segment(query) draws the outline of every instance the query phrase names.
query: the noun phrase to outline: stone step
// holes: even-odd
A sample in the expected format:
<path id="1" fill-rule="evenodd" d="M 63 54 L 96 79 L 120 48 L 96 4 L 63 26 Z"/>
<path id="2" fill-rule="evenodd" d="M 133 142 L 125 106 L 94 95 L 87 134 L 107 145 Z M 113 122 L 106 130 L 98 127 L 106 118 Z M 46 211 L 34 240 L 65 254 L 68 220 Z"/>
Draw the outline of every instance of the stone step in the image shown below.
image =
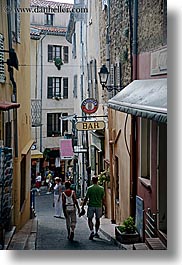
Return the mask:
<path id="1" fill-rule="evenodd" d="M 149 249 L 147 245 L 144 243 L 137 243 L 133 245 L 133 249 L 136 250 L 148 250 Z"/>
<path id="2" fill-rule="evenodd" d="M 156 250 L 164 250 L 168 249 L 166 247 L 159 238 L 146 238 L 146 244 L 148 245 L 149 249 Z"/>
<path id="3" fill-rule="evenodd" d="M 7 232 L 5 232 L 5 236 L 4 249 L 7 250 L 8 249 L 14 235 L 16 231 L 16 227 L 14 225 L 11 230 Z"/>
<path id="4" fill-rule="evenodd" d="M 37 227 L 37 218 L 28 220 L 26 224 L 16 233 L 14 235 L 8 248 L 8 250 L 34 250 L 35 248 L 36 237 Z"/>
<path id="5" fill-rule="evenodd" d="M 19 232 L 15 234 L 8 248 L 8 250 L 24 250 L 28 239 L 29 235 L 21 232 Z"/>

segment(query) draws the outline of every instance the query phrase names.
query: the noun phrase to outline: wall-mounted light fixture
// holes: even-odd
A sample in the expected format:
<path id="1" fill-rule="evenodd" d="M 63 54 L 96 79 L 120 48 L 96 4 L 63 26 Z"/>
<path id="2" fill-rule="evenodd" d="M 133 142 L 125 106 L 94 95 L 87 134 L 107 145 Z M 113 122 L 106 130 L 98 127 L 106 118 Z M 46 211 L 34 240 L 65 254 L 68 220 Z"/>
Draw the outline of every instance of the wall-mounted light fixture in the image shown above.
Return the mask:
<path id="1" fill-rule="evenodd" d="M 105 87 L 109 93 L 110 92 L 113 90 L 120 91 L 122 90 L 122 87 L 120 86 L 110 85 L 106 85 L 108 80 L 109 74 L 110 74 L 106 66 L 107 65 L 102 65 L 101 69 L 100 67 L 100 72 L 98 73 L 99 75 L 100 83 L 102 86 L 103 91 Z"/>

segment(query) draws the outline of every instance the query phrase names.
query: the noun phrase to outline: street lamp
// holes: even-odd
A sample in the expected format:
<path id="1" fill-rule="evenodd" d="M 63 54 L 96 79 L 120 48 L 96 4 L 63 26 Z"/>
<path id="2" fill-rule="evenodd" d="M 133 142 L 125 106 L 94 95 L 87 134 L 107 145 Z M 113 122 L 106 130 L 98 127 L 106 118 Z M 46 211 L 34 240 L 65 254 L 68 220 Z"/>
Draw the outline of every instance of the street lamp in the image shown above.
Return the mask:
<path id="1" fill-rule="evenodd" d="M 102 84 L 102 89 L 104 89 L 104 87 L 105 87 L 109 76 L 109 72 L 106 66 L 107 65 L 102 65 L 101 69 L 100 67 L 100 72 L 97 74 L 99 74 L 100 82 L 101 86 Z"/>
<path id="2" fill-rule="evenodd" d="M 109 93 L 110 92 L 113 90 L 121 91 L 122 89 L 122 87 L 113 85 L 106 85 L 108 80 L 109 74 L 110 74 L 106 66 L 107 65 L 102 65 L 101 69 L 100 67 L 100 72 L 98 73 L 99 75 L 100 83 L 102 86 L 103 91 L 105 87 Z"/>

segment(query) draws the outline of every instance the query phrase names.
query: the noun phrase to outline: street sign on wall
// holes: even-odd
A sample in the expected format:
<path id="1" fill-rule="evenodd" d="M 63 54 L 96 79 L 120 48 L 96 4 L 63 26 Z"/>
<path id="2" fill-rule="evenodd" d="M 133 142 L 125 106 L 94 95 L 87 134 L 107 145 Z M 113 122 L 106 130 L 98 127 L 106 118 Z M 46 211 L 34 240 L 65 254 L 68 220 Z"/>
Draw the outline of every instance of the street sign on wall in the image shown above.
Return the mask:
<path id="1" fill-rule="evenodd" d="M 76 125 L 76 129 L 80 131 L 98 130 L 101 130 L 105 128 L 105 122 L 103 121 L 83 121 L 85 122 L 81 121 L 83 122 L 77 122 Z"/>
<path id="2" fill-rule="evenodd" d="M 98 108 L 98 101 L 96 99 L 92 98 L 88 98 L 84 100 L 83 100 L 81 104 L 81 108 L 83 112 L 87 114 L 91 114 L 96 112 Z"/>

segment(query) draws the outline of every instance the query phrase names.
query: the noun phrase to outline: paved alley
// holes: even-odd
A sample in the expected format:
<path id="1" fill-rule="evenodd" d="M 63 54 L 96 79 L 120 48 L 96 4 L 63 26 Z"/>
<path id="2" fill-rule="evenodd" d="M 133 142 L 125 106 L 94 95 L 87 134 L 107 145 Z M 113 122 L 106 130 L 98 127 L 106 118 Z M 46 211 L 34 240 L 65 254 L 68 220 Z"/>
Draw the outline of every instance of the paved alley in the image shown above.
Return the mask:
<path id="1" fill-rule="evenodd" d="M 113 242 L 108 239 L 100 232 L 100 239 L 95 239 L 92 241 L 88 239 L 89 235 L 89 230 L 87 225 L 87 221 L 85 217 L 77 218 L 77 228 L 76 226 L 74 241 L 70 242 L 67 238 L 67 233 L 65 219 L 59 219 L 54 217 L 53 196 L 51 193 L 50 195 L 42 193 L 40 196 L 36 196 L 36 210 L 38 222 L 37 236 L 36 247 L 37 250 L 120 250 L 118 246 L 114 245 Z"/>

